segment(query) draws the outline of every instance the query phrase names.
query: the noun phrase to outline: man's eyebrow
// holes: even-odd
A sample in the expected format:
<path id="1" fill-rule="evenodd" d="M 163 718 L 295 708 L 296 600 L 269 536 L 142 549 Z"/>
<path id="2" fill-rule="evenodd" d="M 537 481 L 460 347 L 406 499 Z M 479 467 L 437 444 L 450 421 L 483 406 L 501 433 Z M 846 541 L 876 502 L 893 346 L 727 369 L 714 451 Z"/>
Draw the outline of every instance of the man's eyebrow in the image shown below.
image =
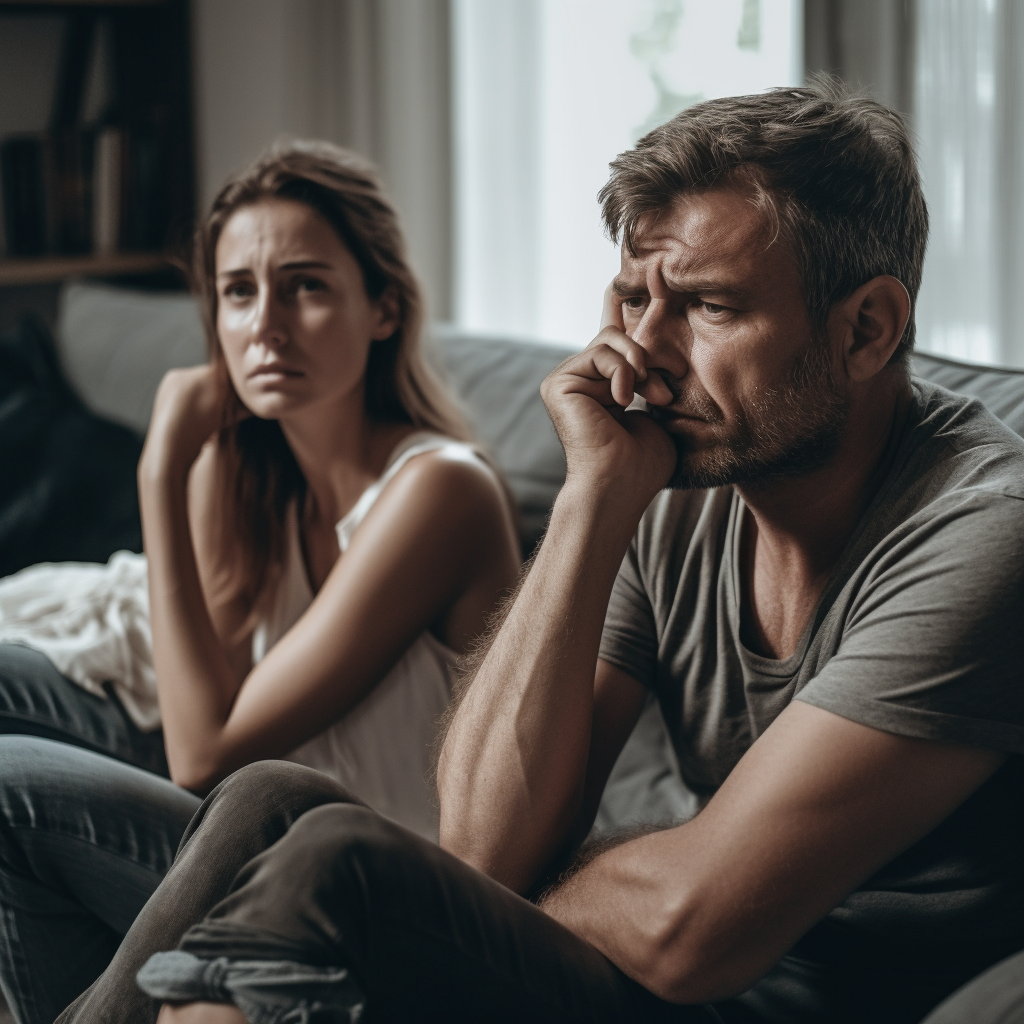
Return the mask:
<path id="1" fill-rule="evenodd" d="M 749 289 L 736 286 L 721 280 L 709 279 L 674 279 L 666 276 L 666 283 L 671 290 L 679 293 L 696 295 L 711 294 L 734 297 L 743 297 L 749 293 Z"/>
<path id="2" fill-rule="evenodd" d="M 647 291 L 646 281 L 639 279 L 629 279 L 619 275 L 613 279 L 611 287 L 614 293 L 620 295 L 625 295 L 634 294 Z"/>

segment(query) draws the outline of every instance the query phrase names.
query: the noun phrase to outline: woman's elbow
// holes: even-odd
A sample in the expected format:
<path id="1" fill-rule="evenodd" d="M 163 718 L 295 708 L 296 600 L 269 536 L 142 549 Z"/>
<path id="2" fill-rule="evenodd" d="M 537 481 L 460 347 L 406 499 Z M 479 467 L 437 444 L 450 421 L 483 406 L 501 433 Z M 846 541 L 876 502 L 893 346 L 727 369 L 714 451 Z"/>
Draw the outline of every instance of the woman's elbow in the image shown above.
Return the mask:
<path id="1" fill-rule="evenodd" d="M 219 764 L 208 758 L 186 754 L 171 755 L 168 751 L 168 763 L 170 778 L 174 784 L 203 797 L 230 773 Z"/>

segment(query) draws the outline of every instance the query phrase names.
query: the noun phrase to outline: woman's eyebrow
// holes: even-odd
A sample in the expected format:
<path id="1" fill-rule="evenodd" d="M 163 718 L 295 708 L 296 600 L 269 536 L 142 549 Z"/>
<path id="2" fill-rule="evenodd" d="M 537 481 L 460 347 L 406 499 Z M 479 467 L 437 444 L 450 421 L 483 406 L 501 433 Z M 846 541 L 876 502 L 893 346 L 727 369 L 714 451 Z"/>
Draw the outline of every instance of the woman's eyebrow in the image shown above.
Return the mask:
<path id="1" fill-rule="evenodd" d="M 288 271 L 297 270 L 319 269 L 330 270 L 335 269 L 331 263 L 319 260 L 293 260 L 278 266 L 278 270 Z M 217 272 L 217 277 L 233 277 L 253 273 L 250 267 L 240 267 Z"/>
<path id="2" fill-rule="evenodd" d="M 298 260 L 288 262 L 280 265 L 278 269 L 283 270 L 312 269 L 324 269 L 328 270 L 333 269 L 333 265 L 328 262 L 317 260 Z"/>

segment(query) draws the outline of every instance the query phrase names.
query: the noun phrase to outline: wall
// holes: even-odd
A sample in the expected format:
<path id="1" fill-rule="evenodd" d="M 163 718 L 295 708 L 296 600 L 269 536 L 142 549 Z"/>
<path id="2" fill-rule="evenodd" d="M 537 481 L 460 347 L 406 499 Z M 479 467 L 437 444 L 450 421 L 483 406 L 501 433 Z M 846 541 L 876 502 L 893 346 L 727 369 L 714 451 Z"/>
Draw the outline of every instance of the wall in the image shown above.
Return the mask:
<path id="1" fill-rule="evenodd" d="M 242 167 L 280 136 L 325 138 L 352 147 L 375 160 L 403 218 L 414 264 L 424 281 L 432 316 L 443 320 L 451 316 L 451 214 L 449 42 L 447 0 L 192 0 L 199 191 L 200 203 L 205 208 L 227 175 Z"/>

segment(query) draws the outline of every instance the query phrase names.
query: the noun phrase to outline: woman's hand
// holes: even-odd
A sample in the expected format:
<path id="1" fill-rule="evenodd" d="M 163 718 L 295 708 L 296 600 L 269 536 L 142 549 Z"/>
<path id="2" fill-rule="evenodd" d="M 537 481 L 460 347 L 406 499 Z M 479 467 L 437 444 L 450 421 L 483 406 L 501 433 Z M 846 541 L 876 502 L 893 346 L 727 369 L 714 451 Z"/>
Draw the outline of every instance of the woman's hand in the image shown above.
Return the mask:
<path id="1" fill-rule="evenodd" d="M 170 370 L 164 377 L 157 391 L 149 429 L 140 465 L 140 477 L 186 476 L 206 441 L 225 424 L 224 408 L 227 401 L 233 401 L 241 413 L 246 412 L 212 364 L 188 368 Z"/>

